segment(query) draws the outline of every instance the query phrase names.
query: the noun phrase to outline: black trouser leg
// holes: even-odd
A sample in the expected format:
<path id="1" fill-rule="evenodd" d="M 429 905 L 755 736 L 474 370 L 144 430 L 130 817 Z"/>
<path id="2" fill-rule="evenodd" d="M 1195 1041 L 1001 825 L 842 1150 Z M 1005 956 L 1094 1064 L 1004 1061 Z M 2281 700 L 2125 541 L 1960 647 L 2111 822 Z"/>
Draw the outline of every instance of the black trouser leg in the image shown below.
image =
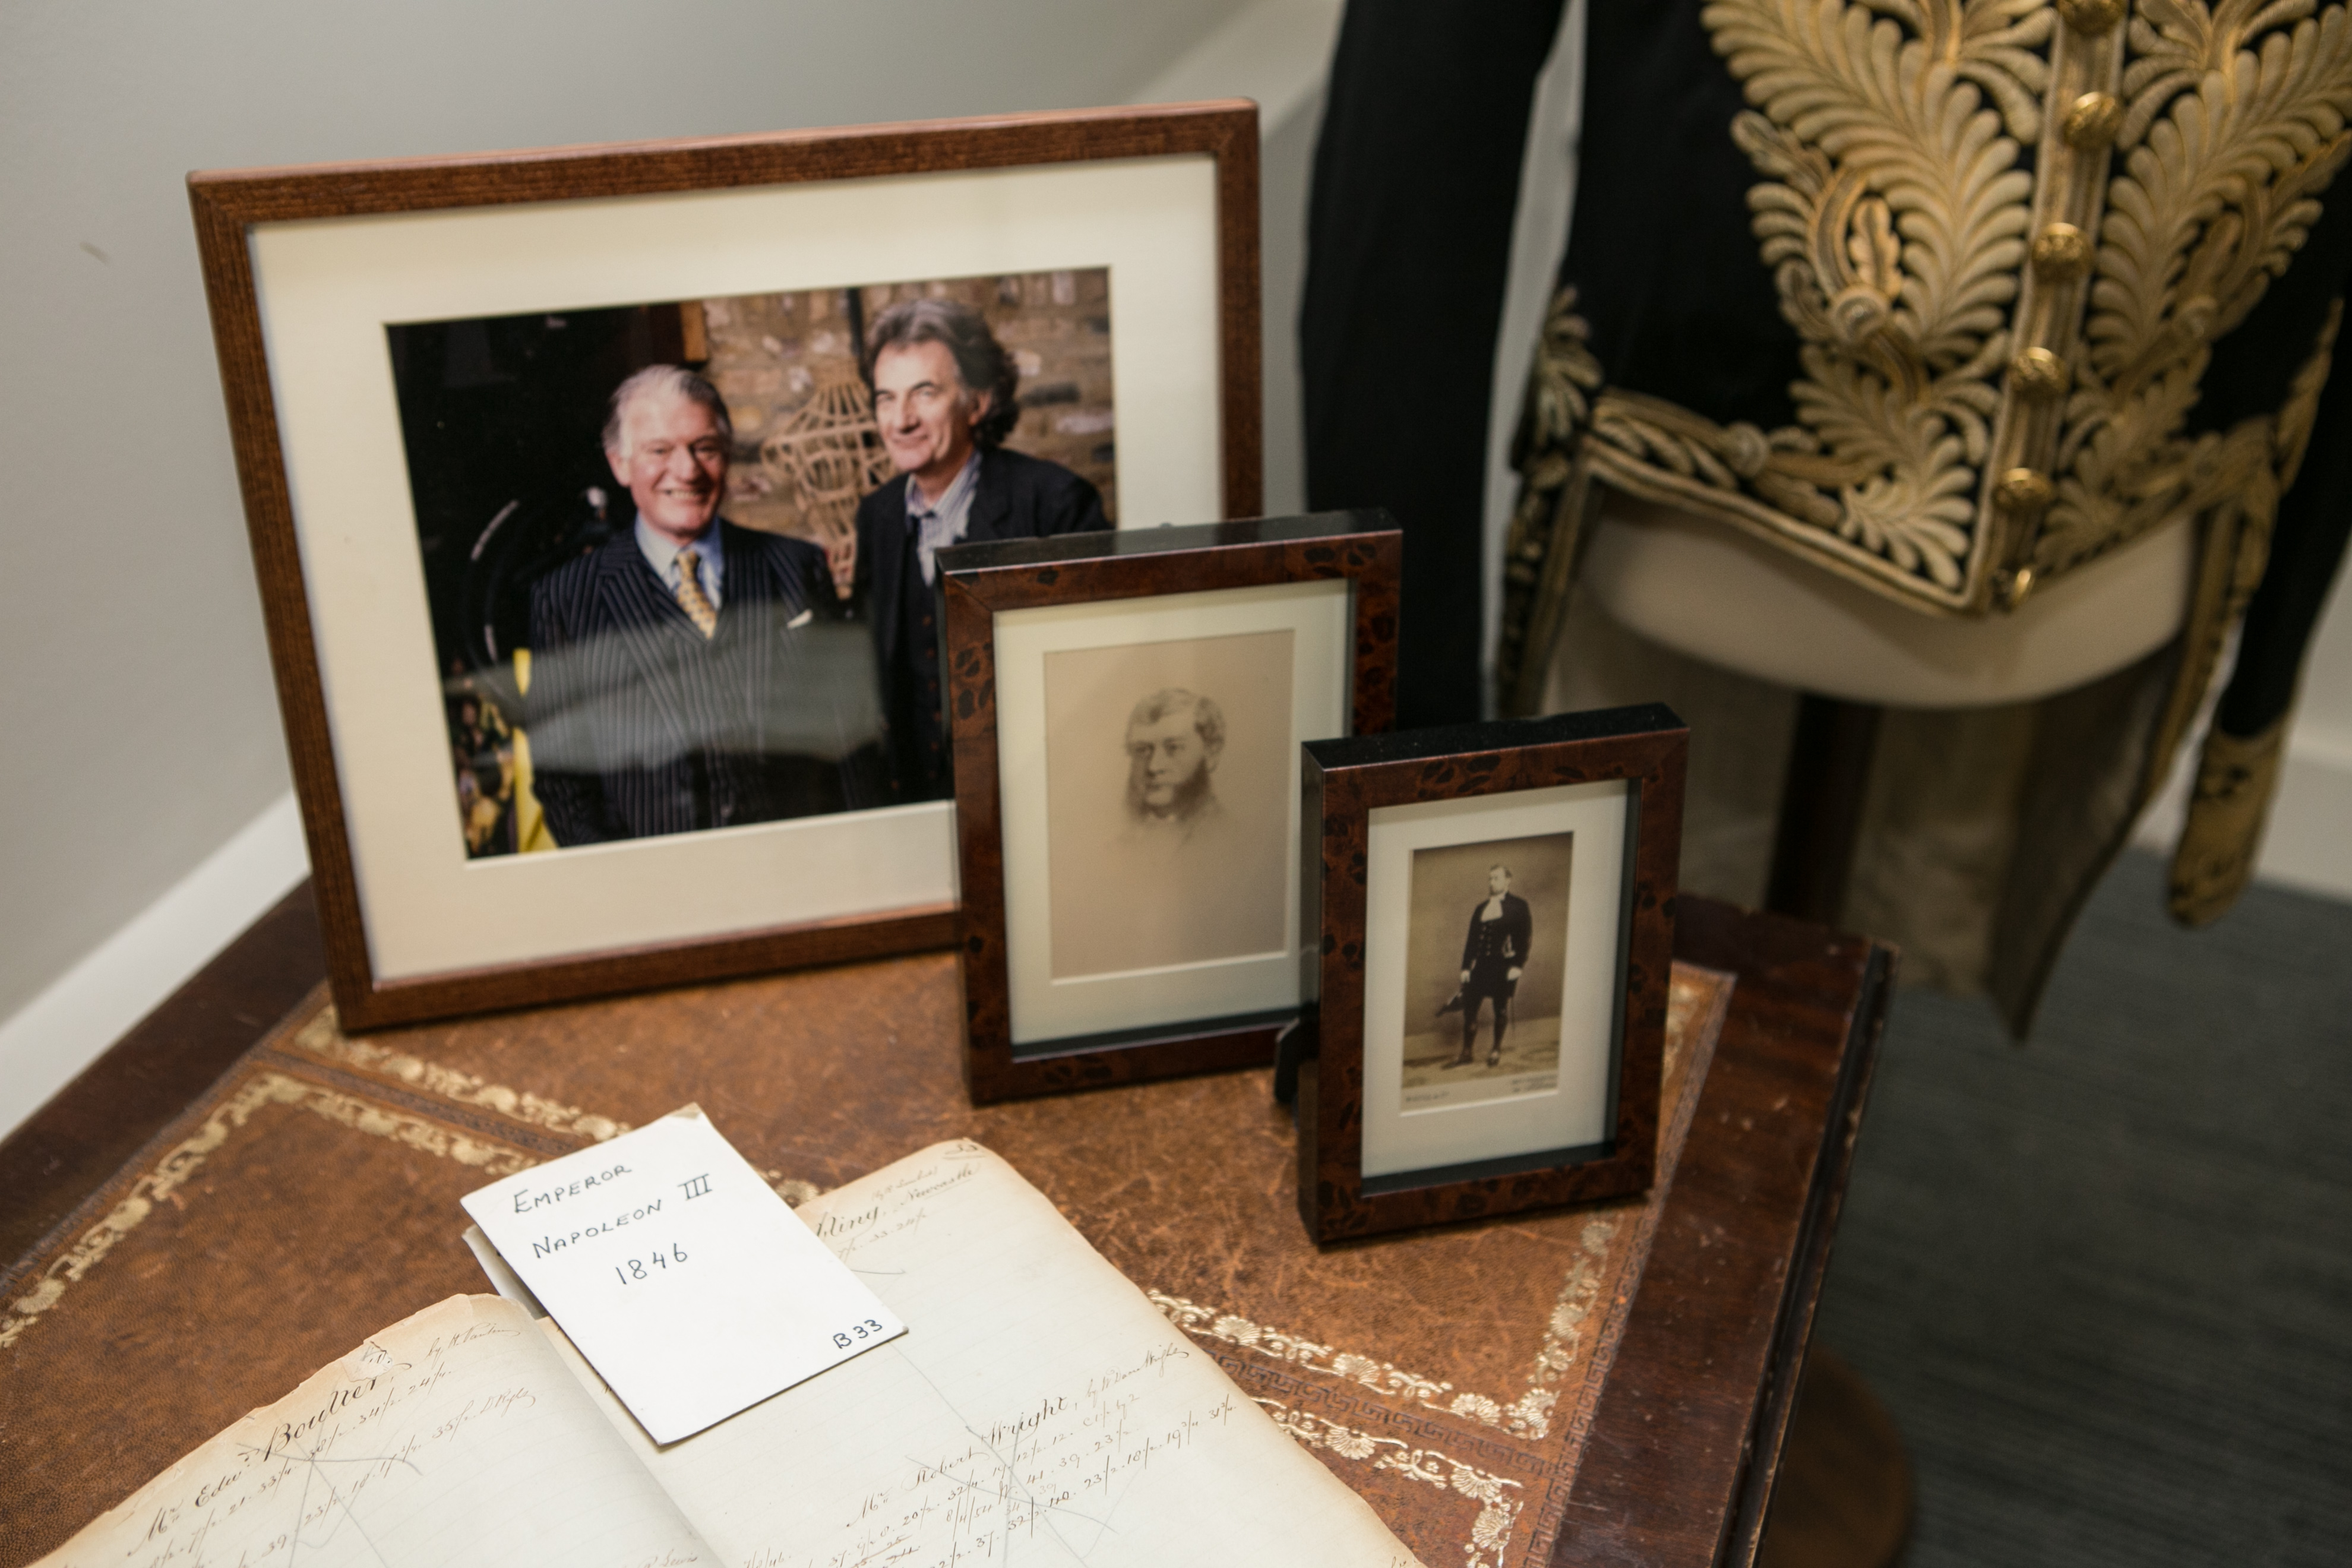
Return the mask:
<path id="1" fill-rule="evenodd" d="M 1475 1055 L 1479 1004 L 1479 998 L 1473 996 L 1465 998 L 1462 1013 L 1463 1026 L 1461 1058 L 1466 1060 Z"/>
<path id="2" fill-rule="evenodd" d="M 1497 996 L 1493 1000 L 1493 1050 L 1497 1053 L 1501 1050 L 1508 1021 L 1510 1003 L 1507 998 Z"/>

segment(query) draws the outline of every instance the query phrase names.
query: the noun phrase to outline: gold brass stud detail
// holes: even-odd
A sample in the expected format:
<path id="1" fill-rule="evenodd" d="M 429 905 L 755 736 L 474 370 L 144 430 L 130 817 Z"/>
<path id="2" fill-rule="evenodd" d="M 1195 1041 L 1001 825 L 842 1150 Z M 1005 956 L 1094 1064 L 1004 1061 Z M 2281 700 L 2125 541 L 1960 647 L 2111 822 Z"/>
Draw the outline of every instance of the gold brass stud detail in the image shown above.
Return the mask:
<path id="1" fill-rule="evenodd" d="M 2003 509 L 2017 513 L 2036 513 L 2047 508 L 2055 494 L 2050 479 L 2036 469 L 2020 467 L 2008 470 L 1996 485 L 1995 499 Z"/>
<path id="2" fill-rule="evenodd" d="M 2032 261 L 2037 275 L 2045 281 L 2054 283 L 2070 282 L 2084 276 L 2089 270 L 2092 256 L 2090 242 L 2083 231 L 2072 224 L 2052 223 L 2035 238 L 2032 247 Z"/>
<path id="3" fill-rule="evenodd" d="M 2126 7 L 2126 0 L 2057 0 L 2057 8 L 2070 27 L 2084 37 L 2098 37 L 2108 32 L 2122 19 Z"/>
<path id="4" fill-rule="evenodd" d="M 2036 580 L 2036 574 L 2031 566 L 2025 566 L 2002 574 L 1999 581 L 2000 602 L 2005 609 L 2014 610 L 2021 604 L 2032 588 Z"/>
<path id="5" fill-rule="evenodd" d="M 2047 348 L 2034 347 L 2022 351 L 2012 359 L 2010 371 L 2011 386 L 2021 395 L 2030 399 L 2044 400 L 2057 396 L 2065 391 L 2071 379 L 2071 371 L 2065 361 Z"/>
<path id="6" fill-rule="evenodd" d="M 2063 126 L 2063 138 L 2071 147 L 2086 152 L 2101 150 L 2112 142 L 2121 124 L 2125 110 L 2121 101 L 2112 94 L 2094 91 L 2078 97 L 2067 110 Z"/>

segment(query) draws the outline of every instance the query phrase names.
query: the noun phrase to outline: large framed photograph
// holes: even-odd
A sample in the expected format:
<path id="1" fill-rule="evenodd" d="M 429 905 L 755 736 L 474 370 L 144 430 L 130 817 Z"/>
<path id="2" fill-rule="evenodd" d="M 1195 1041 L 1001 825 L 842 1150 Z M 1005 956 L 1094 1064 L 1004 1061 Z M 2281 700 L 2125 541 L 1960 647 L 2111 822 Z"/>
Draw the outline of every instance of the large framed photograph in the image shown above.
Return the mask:
<path id="1" fill-rule="evenodd" d="M 341 1020 L 350 1028 L 951 943 L 959 896 L 935 605 L 941 547 L 1255 513 L 1260 502 L 1255 108 L 1230 101 L 378 164 L 193 174 L 190 184 L 275 666 Z"/>
<path id="2" fill-rule="evenodd" d="M 968 1022 L 967 1079 L 974 1102 L 1266 1062 L 1299 1012 L 1299 922 L 1301 742 L 1385 730 L 1391 721 L 1401 537 L 1384 513 L 1361 512 L 967 546 L 940 553 L 965 921 L 961 950 Z"/>
<path id="3" fill-rule="evenodd" d="M 1687 733 L 1669 709 L 1654 706 L 1307 743 L 1302 814 L 1320 828 L 1303 892 L 1306 922 L 1320 935 L 1308 962 L 1309 1020 L 1285 1056 L 1277 1090 L 1296 1092 L 1301 1215 L 1318 1243 L 1642 1191 L 1654 1174 Z"/>

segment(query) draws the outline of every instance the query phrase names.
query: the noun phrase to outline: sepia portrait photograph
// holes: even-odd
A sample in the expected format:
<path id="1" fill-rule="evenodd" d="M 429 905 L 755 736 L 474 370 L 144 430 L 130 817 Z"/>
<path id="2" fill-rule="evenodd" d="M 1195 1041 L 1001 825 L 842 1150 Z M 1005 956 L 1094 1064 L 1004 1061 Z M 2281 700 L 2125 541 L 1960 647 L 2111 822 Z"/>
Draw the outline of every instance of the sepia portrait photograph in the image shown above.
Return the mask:
<path id="1" fill-rule="evenodd" d="M 1630 1194 L 1650 1185 L 1656 1172 L 1657 1124 L 1687 731 L 1669 708 L 1652 704 L 1306 743 L 1301 816 L 1318 823 L 1314 981 L 1318 1026 L 1311 1051 L 1277 1064 L 1277 1097 L 1294 1063 L 1302 1217 L 1318 1242 Z"/>
<path id="2" fill-rule="evenodd" d="M 1108 268 L 892 282 L 635 306 L 393 324 L 386 329 L 446 725 L 448 810 L 471 859 L 528 854 L 940 800 L 951 793 L 935 612 L 938 550 L 960 542 L 1108 530 L 1118 517 Z"/>
<path id="3" fill-rule="evenodd" d="M 992 796 L 976 796 L 971 773 L 957 803 L 967 923 L 1002 929 L 1006 1044 L 1014 1056 L 1060 1053 L 1108 1036 L 1277 1013 L 1298 1006 L 1300 742 L 1348 732 L 1352 721 L 1360 592 L 1350 577 L 1289 579 L 1287 531 L 1328 534 L 1351 523 L 1299 518 L 1230 526 L 1278 537 L 1216 542 L 1223 529 L 1131 530 L 1087 562 L 1062 558 L 1051 577 L 1013 563 L 1028 547 L 1004 545 L 1005 564 L 986 565 L 987 552 L 961 552 L 950 563 L 950 603 L 961 612 L 979 593 L 1001 589 L 1025 601 L 959 620 L 959 637 L 985 638 L 992 654 L 985 703 L 968 686 L 969 642 L 956 646 L 956 739 L 996 781 Z M 1249 585 L 1167 593 L 1102 594 L 1101 589 L 1234 573 L 1236 563 L 1267 579 Z M 1001 883 L 971 862 L 975 852 L 1000 868 Z M 1389 557 L 1368 551 L 1386 584 Z"/>
<path id="4" fill-rule="evenodd" d="M 1297 633 L 1285 630 L 1053 652 L 1044 657 L 1047 867 L 1051 895 L 1050 973 L 1055 980 L 1171 968 L 1285 950 L 1293 675 Z"/>
<path id="5" fill-rule="evenodd" d="M 1369 810 L 1363 904 L 1363 1175 L 1394 1181 L 1413 1173 L 1579 1149 L 1604 1141 L 1613 1124 L 1620 991 L 1619 944 L 1625 929 L 1632 797 L 1622 779 L 1435 797 Z"/>
<path id="6" fill-rule="evenodd" d="M 1569 948 L 1570 893 L 1576 835 L 1566 832 L 1412 850 L 1406 955 L 1406 1006 L 1400 1076 L 1401 1103 L 1405 1114 L 1556 1091 L 1559 1088 L 1563 963 Z"/>

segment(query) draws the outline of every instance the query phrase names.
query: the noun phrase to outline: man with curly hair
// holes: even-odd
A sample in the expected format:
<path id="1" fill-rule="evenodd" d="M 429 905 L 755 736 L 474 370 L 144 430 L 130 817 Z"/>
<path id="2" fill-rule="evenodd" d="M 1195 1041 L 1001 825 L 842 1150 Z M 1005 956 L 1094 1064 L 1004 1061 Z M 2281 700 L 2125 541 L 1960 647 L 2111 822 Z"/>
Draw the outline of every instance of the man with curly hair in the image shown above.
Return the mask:
<path id="1" fill-rule="evenodd" d="M 1060 465 L 1009 449 L 1002 444 L 1019 420 L 1018 369 L 978 310 L 950 300 L 920 299 L 896 303 L 877 319 L 868 335 L 867 367 L 877 423 L 898 475 L 863 500 L 858 510 L 856 578 L 874 636 L 888 733 L 887 753 L 894 798 L 910 802 L 947 797 L 953 790 L 941 700 L 936 552 L 949 544 L 1107 529 L 1109 525 L 1095 486 Z"/>

